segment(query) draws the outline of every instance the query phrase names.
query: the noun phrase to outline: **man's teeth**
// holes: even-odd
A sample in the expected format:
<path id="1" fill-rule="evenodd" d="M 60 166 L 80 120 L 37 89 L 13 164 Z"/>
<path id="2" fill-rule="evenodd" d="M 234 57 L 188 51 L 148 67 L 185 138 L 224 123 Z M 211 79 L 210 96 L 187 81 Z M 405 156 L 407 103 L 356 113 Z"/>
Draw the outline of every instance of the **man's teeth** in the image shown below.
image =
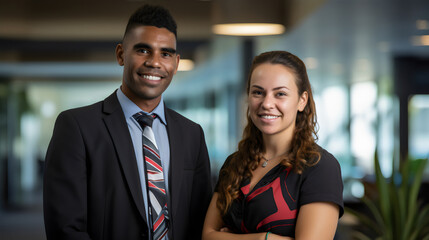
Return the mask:
<path id="1" fill-rule="evenodd" d="M 262 115 L 261 117 L 265 119 L 274 119 L 279 117 L 280 116 L 266 115 Z"/>
<path id="2" fill-rule="evenodd" d="M 143 75 L 143 77 L 148 79 L 151 80 L 159 80 L 162 78 L 158 76 L 147 75 Z"/>

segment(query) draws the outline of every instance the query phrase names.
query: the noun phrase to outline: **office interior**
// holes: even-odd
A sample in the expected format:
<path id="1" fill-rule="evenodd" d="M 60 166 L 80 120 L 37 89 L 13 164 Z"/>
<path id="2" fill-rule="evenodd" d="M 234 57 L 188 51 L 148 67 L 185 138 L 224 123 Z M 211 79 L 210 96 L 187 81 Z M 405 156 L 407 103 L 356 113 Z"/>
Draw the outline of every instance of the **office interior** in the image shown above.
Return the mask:
<path id="1" fill-rule="evenodd" d="M 381 171 L 386 178 L 391 178 L 393 169 L 406 159 L 423 159 L 429 157 L 429 34 L 429 0 L 269 0 L 263 1 L 247 0 L 120 0 L 90 1 L 17 0 L 0 2 L 0 239 L 45 239 L 42 210 L 42 182 L 44 158 L 57 115 L 64 110 L 90 104 L 102 100 L 120 86 L 123 69 L 116 63 L 115 47 L 121 40 L 129 15 L 138 7 L 146 3 L 162 5 L 169 9 L 178 23 L 178 52 L 183 60 L 189 60 L 190 65 L 181 64 L 182 69 L 177 73 L 164 96 L 165 104 L 203 126 L 210 157 L 214 182 L 226 156 L 235 151 L 245 123 L 246 105 L 245 83 L 252 58 L 261 52 L 273 50 L 286 50 L 300 57 L 306 64 L 315 99 L 319 126 L 318 144 L 332 153 L 340 163 L 343 177 L 345 205 L 361 210 L 361 199 L 375 184 L 374 158 L 379 159 Z M 252 36 L 236 36 L 217 34 L 212 31 L 216 16 L 229 14 L 231 18 L 243 17 L 247 23 L 266 16 L 274 15 L 273 11 L 280 11 L 280 23 L 285 27 L 283 33 L 276 35 Z M 336 239 L 352 239 L 352 232 L 359 228 L 359 222 L 347 212 L 340 220 Z M 429 202 L 428 194 L 424 193 L 429 179 L 429 166 L 425 167 L 419 197 L 425 203 Z M 260 9 L 256 14 L 252 13 L 253 8 Z"/>

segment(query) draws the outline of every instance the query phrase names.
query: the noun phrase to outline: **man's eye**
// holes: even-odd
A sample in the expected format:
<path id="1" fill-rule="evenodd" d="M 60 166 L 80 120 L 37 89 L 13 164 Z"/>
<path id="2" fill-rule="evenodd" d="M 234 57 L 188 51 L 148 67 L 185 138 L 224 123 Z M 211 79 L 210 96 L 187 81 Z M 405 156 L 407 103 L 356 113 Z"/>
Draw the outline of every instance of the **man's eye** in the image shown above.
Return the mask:
<path id="1" fill-rule="evenodd" d="M 147 53 L 150 52 L 146 49 L 138 49 L 137 52 L 142 53 Z"/>
<path id="2" fill-rule="evenodd" d="M 168 52 L 166 52 L 162 53 L 162 56 L 165 57 L 171 57 L 172 55 L 172 54 Z"/>

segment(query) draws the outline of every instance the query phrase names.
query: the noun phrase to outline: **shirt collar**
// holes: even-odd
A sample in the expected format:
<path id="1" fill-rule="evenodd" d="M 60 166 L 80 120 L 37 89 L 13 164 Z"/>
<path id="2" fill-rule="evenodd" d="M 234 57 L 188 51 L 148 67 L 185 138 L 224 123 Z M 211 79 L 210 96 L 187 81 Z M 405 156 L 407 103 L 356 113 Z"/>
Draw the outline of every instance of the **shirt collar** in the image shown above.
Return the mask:
<path id="1" fill-rule="evenodd" d="M 135 113 L 139 112 L 143 112 L 147 114 L 156 114 L 161 121 L 164 125 L 167 125 L 165 118 L 165 111 L 163 97 L 161 94 L 161 100 L 157 107 L 155 107 L 155 108 L 152 112 L 148 113 L 142 110 L 133 102 L 122 92 L 121 88 L 118 88 L 117 93 L 117 97 L 120 104 L 123 110 L 125 117 L 128 118 L 132 117 Z"/>

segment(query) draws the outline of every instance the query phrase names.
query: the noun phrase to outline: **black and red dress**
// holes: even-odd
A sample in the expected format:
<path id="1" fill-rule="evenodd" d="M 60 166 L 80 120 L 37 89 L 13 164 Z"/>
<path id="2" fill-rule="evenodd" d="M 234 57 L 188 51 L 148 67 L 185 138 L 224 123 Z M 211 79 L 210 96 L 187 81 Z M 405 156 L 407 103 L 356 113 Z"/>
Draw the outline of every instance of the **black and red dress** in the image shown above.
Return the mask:
<path id="1" fill-rule="evenodd" d="M 280 164 L 271 169 L 249 192 L 250 184 L 250 179 L 243 180 L 240 190 L 240 196 L 232 204 L 226 215 L 223 218 L 225 225 L 234 232 L 241 233 L 271 232 L 280 235 L 294 237 L 295 233 L 295 226 L 300 206 L 314 202 L 331 202 L 338 205 L 340 209 L 339 218 L 344 213 L 343 200 L 342 196 L 343 188 L 340 165 L 333 155 L 320 147 L 321 158 L 319 162 L 314 166 L 306 168 L 302 174 L 296 174 L 290 169 Z M 224 164 L 228 164 L 228 159 Z"/>

